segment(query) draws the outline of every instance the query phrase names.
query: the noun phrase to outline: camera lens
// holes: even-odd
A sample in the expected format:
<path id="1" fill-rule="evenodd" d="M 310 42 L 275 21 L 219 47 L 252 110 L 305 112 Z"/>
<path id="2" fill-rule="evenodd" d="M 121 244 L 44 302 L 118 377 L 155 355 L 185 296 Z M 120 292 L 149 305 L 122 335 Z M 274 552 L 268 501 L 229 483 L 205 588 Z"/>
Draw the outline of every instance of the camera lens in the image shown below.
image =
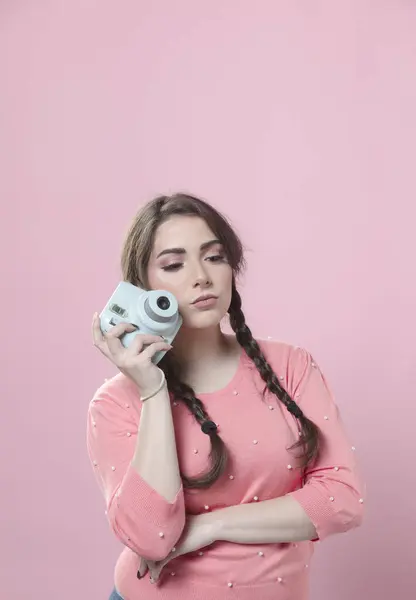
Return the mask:
<path id="1" fill-rule="evenodd" d="M 168 310 L 170 307 L 170 303 L 169 299 L 165 296 L 162 296 L 157 299 L 157 306 L 162 310 Z"/>

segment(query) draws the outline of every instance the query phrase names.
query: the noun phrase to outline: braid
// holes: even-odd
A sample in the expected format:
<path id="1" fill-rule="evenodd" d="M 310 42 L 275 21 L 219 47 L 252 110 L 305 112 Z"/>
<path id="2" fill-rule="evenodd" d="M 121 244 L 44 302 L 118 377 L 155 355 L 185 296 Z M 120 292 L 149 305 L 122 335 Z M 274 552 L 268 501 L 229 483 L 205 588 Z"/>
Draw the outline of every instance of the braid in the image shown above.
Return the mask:
<path id="1" fill-rule="evenodd" d="M 159 365 L 165 373 L 169 390 L 173 395 L 175 399 L 183 402 L 198 423 L 202 426 L 210 422 L 214 426 L 201 400 L 196 397 L 192 387 L 180 380 L 180 366 L 171 354 L 167 353 L 163 358 Z M 210 487 L 224 472 L 226 468 L 228 460 L 228 453 L 225 445 L 218 433 L 215 426 L 209 433 L 211 444 L 211 450 L 209 455 L 210 461 L 210 469 L 198 477 L 194 478 L 187 477 L 181 473 L 181 477 L 185 488 L 192 489 L 201 489 Z"/>
<path id="2" fill-rule="evenodd" d="M 303 413 L 300 408 L 280 385 L 278 380 L 245 322 L 245 318 L 241 308 L 241 299 L 236 289 L 234 278 L 240 274 L 245 266 L 245 262 L 242 242 L 231 226 L 227 218 L 205 201 L 185 193 L 180 193 L 169 196 L 159 196 L 142 207 L 135 217 L 127 233 L 122 250 L 121 263 L 123 280 L 145 289 L 150 289 L 148 278 L 148 267 L 156 233 L 160 225 L 174 216 L 183 215 L 194 216 L 204 220 L 208 227 L 221 243 L 233 274 L 232 299 L 229 309 L 230 321 L 238 342 L 253 362 L 265 383 L 265 387 L 279 399 L 298 422 L 302 436 L 292 448 L 303 447 L 303 463 L 307 466 L 318 454 L 319 430 Z M 182 381 L 180 368 L 172 353 L 166 353 L 159 365 L 165 374 L 169 390 L 176 399 L 184 404 L 197 422 L 201 425 L 202 432 L 209 435 L 211 443 L 210 466 L 207 472 L 195 478 L 187 478 L 181 474 L 184 486 L 190 488 L 209 488 L 224 472 L 227 465 L 228 453 L 224 443 L 218 434 L 216 425 L 211 421 L 203 404 L 195 395 L 194 390 Z"/>
<path id="3" fill-rule="evenodd" d="M 253 337 L 252 333 L 245 321 L 245 317 L 241 307 L 242 305 L 241 298 L 233 282 L 232 298 L 229 310 L 230 324 L 236 335 L 236 339 L 253 362 L 266 385 L 265 390 L 267 389 L 275 395 L 285 406 L 298 422 L 300 427 L 300 437 L 294 445 L 288 449 L 291 450 L 302 449 L 301 454 L 297 457 L 301 459 L 301 465 L 303 469 L 316 460 L 319 449 L 319 428 L 305 416 L 300 408 L 287 392 L 280 384 L 276 375 L 267 361 L 257 342 Z"/>

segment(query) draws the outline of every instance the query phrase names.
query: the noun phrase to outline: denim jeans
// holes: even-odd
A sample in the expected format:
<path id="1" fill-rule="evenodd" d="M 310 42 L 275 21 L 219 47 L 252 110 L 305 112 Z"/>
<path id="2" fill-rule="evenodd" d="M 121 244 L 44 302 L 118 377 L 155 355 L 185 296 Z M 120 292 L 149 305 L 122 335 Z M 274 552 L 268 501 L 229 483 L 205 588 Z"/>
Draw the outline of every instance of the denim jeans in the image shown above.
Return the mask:
<path id="1" fill-rule="evenodd" d="M 115 588 L 114 588 L 109 599 L 110 600 L 123 600 L 123 599 L 117 592 Z"/>

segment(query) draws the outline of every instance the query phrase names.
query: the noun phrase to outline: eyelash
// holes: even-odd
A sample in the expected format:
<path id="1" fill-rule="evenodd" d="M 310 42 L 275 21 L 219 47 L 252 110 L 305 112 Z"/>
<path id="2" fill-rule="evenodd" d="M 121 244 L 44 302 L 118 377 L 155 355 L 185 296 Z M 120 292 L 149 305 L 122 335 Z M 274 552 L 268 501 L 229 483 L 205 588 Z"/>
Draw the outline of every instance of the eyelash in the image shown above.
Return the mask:
<path id="1" fill-rule="evenodd" d="M 172 271 L 172 272 L 177 270 L 184 264 L 182 263 L 172 263 L 172 264 L 162 267 L 162 270 L 169 272 Z M 225 257 L 221 255 L 216 255 L 208 257 L 207 258 L 206 260 L 208 260 L 213 263 L 221 262 L 225 262 Z"/>

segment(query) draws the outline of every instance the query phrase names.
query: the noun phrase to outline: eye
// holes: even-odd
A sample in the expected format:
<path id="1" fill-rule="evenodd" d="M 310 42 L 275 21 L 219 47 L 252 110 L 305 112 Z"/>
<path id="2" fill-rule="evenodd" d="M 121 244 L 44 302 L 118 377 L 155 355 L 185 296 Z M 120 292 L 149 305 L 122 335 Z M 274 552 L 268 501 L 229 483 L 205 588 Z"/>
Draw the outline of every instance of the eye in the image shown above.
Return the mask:
<path id="1" fill-rule="evenodd" d="M 183 264 L 184 263 L 172 263 L 172 264 L 165 266 L 162 267 L 162 270 L 167 271 L 175 271 L 179 269 Z"/>
<path id="2" fill-rule="evenodd" d="M 214 256 L 207 257 L 207 261 L 208 260 L 211 262 L 221 262 L 225 261 L 225 256 L 221 255 L 212 255 Z"/>

